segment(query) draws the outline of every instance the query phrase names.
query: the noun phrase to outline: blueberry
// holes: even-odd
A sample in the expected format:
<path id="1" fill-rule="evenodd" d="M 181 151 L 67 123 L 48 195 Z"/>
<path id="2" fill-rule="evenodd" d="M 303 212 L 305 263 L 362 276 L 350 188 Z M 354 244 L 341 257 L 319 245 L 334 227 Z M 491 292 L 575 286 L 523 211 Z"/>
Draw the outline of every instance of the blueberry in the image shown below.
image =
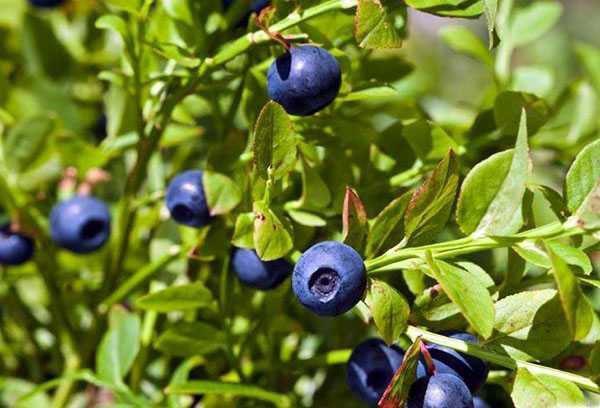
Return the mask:
<path id="1" fill-rule="evenodd" d="M 361 299 L 366 287 L 366 270 L 361 256 L 353 249 L 345 244 L 333 241 L 327 241 L 315 245 L 308 249 L 299 259 L 294 269 L 292 280 L 293 290 L 301 303 L 316 314 L 326 316 L 333 316 L 341 314 L 351 309 Z"/>
<path id="2" fill-rule="evenodd" d="M 407 403 L 407 408 L 473 408 L 473 399 L 471 393 L 465 383 L 459 377 L 452 375 L 439 373 L 432 376 L 419 378 L 411 387 Z"/>
<path id="3" fill-rule="evenodd" d="M 339 91 L 341 83 L 341 72 L 337 60 L 328 52 L 322 48 L 314 46 L 305 45 L 303 46 L 293 47 L 287 52 L 275 60 L 268 70 L 268 93 L 270 98 L 282 105 L 289 114 L 303 116 L 312 115 L 329 105 L 335 98 Z"/>
<path id="4" fill-rule="evenodd" d="M 16 232 L 12 232 L 9 225 L 6 225 L 0 228 L 0 265 L 20 265 L 26 262 L 33 256 L 34 250 L 34 243 L 32 239 L 26 236 Z"/>
<path id="5" fill-rule="evenodd" d="M 480 397 L 474 397 L 473 400 L 473 407 L 476 408 L 490 408 L 490 405 Z"/>
<path id="6" fill-rule="evenodd" d="M 262 261 L 254 250 L 236 248 L 233 253 L 231 259 L 231 263 L 233 270 L 236 274 L 241 282 L 248 286 L 262 290 L 267 290 L 272 289 L 278 286 L 291 274 L 293 267 L 285 258 L 269 261 Z"/>
<path id="7" fill-rule="evenodd" d="M 103 140 L 107 137 L 107 124 L 108 126 L 107 118 L 105 114 L 101 114 L 97 119 L 92 128 L 92 133 L 94 136 L 97 142 L 101 142 Z"/>
<path id="8" fill-rule="evenodd" d="M 29 3 L 33 6 L 41 8 L 51 8 L 56 7 L 62 4 L 66 0 L 29 0 Z"/>
<path id="9" fill-rule="evenodd" d="M 347 382 L 351 390 L 359 396 L 362 400 L 371 405 L 376 405 L 384 392 L 396 371 L 401 365 L 404 355 L 404 351 L 395 345 L 387 346 L 382 340 L 373 338 L 365 341 L 354 348 L 347 365 Z M 425 375 L 425 366 L 419 361 L 417 371 L 417 377 L 421 377 Z"/>
<path id="10" fill-rule="evenodd" d="M 54 242 L 60 246 L 73 252 L 82 254 L 92 252 L 103 246 L 110 236 L 111 225 L 110 224 L 111 220 L 110 213 L 105 203 L 93 197 L 81 196 L 77 196 L 57 204 L 52 210 L 50 217 L 50 222 L 51 236 Z"/>
<path id="11" fill-rule="evenodd" d="M 190 170 L 179 174 L 172 180 L 168 187 L 166 195 L 166 205 L 172 217 L 177 223 L 198 228 L 206 225 L 212 220 L 206 199 L 203 184 L 203 175 L 202 171 L 196 170 Z"/>
<path id="12" fill-rule="evenodd" d="M 428 349 L 434 361 L 434 364 L 438 373 L 452 374 L 460 377 L 474 394 L 485 382 L 488 372 L 488 366 L 483 360 L 461 353 L 449 348 L 437 345 L 429 345 Z M 462 332 L 455 332 L 451 333 L 444 333 L 449 337 L 471 343 L 478 343 L 477 338 L 471 334 Z"/>
<path id="13" fill-rule="evenodd" d="M 252 12 L 259 14 L 261 10 L 269 5 L 270 1 L 268 0 L 256 0 L 251 4 L 250 8 L 251 12 Z"/>

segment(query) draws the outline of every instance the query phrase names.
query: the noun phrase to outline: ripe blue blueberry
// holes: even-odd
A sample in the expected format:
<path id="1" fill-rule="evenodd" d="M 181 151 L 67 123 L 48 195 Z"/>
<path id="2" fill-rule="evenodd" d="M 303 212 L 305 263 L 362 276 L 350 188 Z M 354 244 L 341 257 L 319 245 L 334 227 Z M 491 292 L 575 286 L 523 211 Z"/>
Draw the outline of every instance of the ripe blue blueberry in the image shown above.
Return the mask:
<path id="1" fill-rule="evenodd" d="M 107 137 L 107 128 L 108 124 L 106 114 L 101 114 L 97 119 L 92 128 L 92 132 L 97 142 L 101 142 L 103 140 Z"/>
<path id="2" fill-rule="evenodd" d="M 276 59 L 268 69 L 268 93 L 270 98 L 282 105 L 289 114 L 303 116 L 312 115 L 329 105 L 335 98 L 339 91 L 341 83 L 341 71 L 337 61 L 327 50 L 315 46 L 305 45 L 290 48 L 290 50 Z"/>
<path id="3" fill-rule="evenodd" d="M 166 194 L 166 205 L 172 217 L 177 223 L 197 228 L 207 225 L 212 219 L 207 203 L 203 185 L 203 175 L 202 171 L 196 170 L 190 170 L 179 174 L 172 180 L 168 187 Z"/>
<path id="4" fill-rule="evenodd" d="M 29 0 L 29 3 L 33 6 L 41 8 L 51 8 L 56 7 L 62 4 L 66 0 Z"/>
<path id="5" fill-rule="evenodd" d="M 357 394 L 361 399 L 370 405 L 375 406 L 383 394 L 396 371 L 401 365 L 404 355 L 403 350 L 394 345 L 388 346 L 380 339 L 371 338 L 361 343 L 353 350 L 347 365 L 347 382 L 350 390 Z M 417 377 L 421 377 L 425 375 L 425 366 L 419 361 L 417 371 Z"/>
<path id="6" fill-rule="evenodd" d="M 34 243 L 32 239 L 19 233 L 12 232 L 9 225 L 4 225 L 0 230 L 0 265 L 20 265 L 26 262 L 33 256 L 34 250 Z"/>
<path id="7" fill-rule="evenodd" d="M 485 382 L 488 372 L 488 366 L 483 360 L 461 353 L 449 348 L 437 345 L 429 345 L 428 349 L 434 361 L 437 373 L 442 373 L 456 375 L 462 379 L 473 393 L 477 391 Z M 478 343 L 477 338 L 471 334 L 462 332 L 446 333 L 449 337 L 471 343 Z"/>
<path id="8" fill-rule="evenodd" d="M 231 258 L 231 263 L 233 270 L 236 274 L 241 282 L 248 286 L 262 290 L 267 290 L 272 289 L 280 285 L 292 272 L 293 265 L 284 258 L 270 261 L 262 261 L 254 250 L 239 248 L 235 248 Z"/>
<path id="9" fill-rule="evenodd" d="M 50 217 L 50 222 L 51 236 L 54 242 L 58 245 L 73 252 L 82 254 L 92 252 L 103 246 L 110 236 L 111 224 L 110 226 L 111 218 L 109 210 L 105 203 L 98 199 L 92 197 L 82 196 L 77 196 L 57 204 L 52 210 Z"/>
<path id="10" fill-rule="evenodd" d="M 491 408 L 489 404 L 481 398 L 479 397 L 474 397 L 473 400 L 473 404 L 474 408 Z"/>
<path id="11" fill-rule="evenodd" d="M 333 316 L 341 314 L 351 309 L 361 299 L 366 287 L 366 270 L 361 256 L 352 248 L 342 243 L 333 241 L 326 241 L 315 245 L 308 249 L 300 258 L 295 266 L 292 278 L 293 290 L 301 303 L 316 314 L 326 316 Z"/>
<path id="12" fill-rule="evenodd" d="M 432 376 L 419 378 L 411 387 L 407 403 L 407 408 L 473 408 L 473 400 L 472 395 L 465 383 L 459 377 L 452 375 L 439 373 Z"/>

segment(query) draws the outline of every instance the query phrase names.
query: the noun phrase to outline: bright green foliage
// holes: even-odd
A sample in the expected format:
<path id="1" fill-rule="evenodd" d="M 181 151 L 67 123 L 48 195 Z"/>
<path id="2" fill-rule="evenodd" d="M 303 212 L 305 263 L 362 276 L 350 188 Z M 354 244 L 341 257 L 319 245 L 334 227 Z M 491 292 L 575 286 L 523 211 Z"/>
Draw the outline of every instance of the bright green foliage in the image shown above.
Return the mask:
<path id="1" fill-rule="evenodd" d="M 545 0 L 274 0 L 260 18 L 247 14 L 249 1 L 237 0 L 225 10 L 221 0 L 73 0 L 54 10 L 35 9 L 25 0 L 0 0 L 0 217 L 36 241 L 35 258 L 21 266 L 0 268 L 0 407 L 97 406 L 107 394 L 113 406 L 185 408 L 199 394 L 205 407 L 361 407 L 350 395 L 343 370 L 352 348 L 368 337 L 379 337 L 406 350 L 406 357 L 387 390 L 380 406 L 392 408 L 407 400 L 423 344 L 435 343 L 490 361 L 492 372 L 481 393 L 503 406 L 532 407 L 598 406 L 600 399 L 600 276 L 600 45 L 597 27 L 600 7 L 596 2 Z M 276 289 L 261 292 L 242 285 L 228 263 L 234 247 L 254 249 L 262 260 L 295 262 L 310 245 L 327 240 L 343 241 L 364 257 L 369 283 L 361 301 L 343 317 L 319 318 L 298 304 L 288 279 Z M 267 97 L 267 69 L 290 45 L 318 44 L 338 60 L 343 78 L 338 98 L 314 116 L 294 117 Z M 102 198 L 112 210 L 111 240 L 101 251 L 80 258 L 54 246 L 49 233 L 48 216 L 53 204 L 80 191 Z M 176 174 L 200 169 L 211 222 L 198 230 L 171 221 L 164 205 L 165 188 Z M 450 329 L 477 334 L 477 346 L 439 334 Z"/>

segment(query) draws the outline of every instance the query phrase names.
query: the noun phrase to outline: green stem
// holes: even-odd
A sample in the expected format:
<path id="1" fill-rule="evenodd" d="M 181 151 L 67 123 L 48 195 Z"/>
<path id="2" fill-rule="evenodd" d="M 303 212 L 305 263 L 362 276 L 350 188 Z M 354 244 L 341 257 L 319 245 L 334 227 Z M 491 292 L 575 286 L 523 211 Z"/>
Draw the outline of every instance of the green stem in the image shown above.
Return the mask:
<path id="1" fill-rule="evenodd" d="M 523 241 L 533 239 L 551 239 L 578 234 L 582 232 L 579 228 L 575 228 L 567 227 L 559 222 L 555 222 L 537 228 L 519 233 L 509 237 L 487 237 L 475 238 L 471 236 L 455 240 L 423 246 L 410 248 L 404 248 L 384 254 L 378 257 L 365 262 L 368 272 L 375 272 L 380 270 L 387 266 L 405 261 L 417 261 L 425 258 L 426 252 L 430 251 L 435 258 L 450 258 L 461 255 L 510 246 Z"/>
<path id="2" fill-rule="evenodd" d="M 21 297 L 15 287 L 10 285 L 7 294 L 2 300 L 5 304 L 7 315 L 11 317 L 22 330 L 24 342 L 22 346 L 24 352 L 30 356 L 26 361 L 28 365 L 30 378 L 34 381 L 41 381 L 43 374 L 41 363 L 41 356 L 40 349 L 35 339 L 34 332 L 37 325 L 37 319 L 31 313 L 27 305 L 22 301 Z"/>
<path id="3" fill-rule="evenodd" d="M 239 361 L 239 356 L 235 356 L 233 337 L 231 329 L 231 318 L 229 315 L 230 308 L 229 301 L 229 258 L 225 257 L 221 270 L 219 289 L 219 298 L 220 302 L 219 309 L 221 316 L 222 327 L 225 335 L 225 353 L 231 367 L 237 374 L 241 381 L 245 381 L 246 379 Z"/>
<path id="4" fill-rule="evenodd" d="M 524 368 L 534 374 L 546 375 L 569 381 L 577 385 L 581 388 L 596 393 L 600 393 L 600 386 L 588 378 L 575 374 L 536 364 L 514 359 L 506 355 L 499 355 L 475 344 L 469 343 L 430 332 L 414 326 L 408 326 L 406 333 L 412 339 L 419 337 L 428 342 L 448 347 L 472 356 L 476 357 L 512 370 Z"/>
<path id="5" fill-rule="evenodd" d="M 134 364 L 131 370 L 130 379 L 130 386 L 133 391 L 139 391 L 140 385 L 143 378 L 146 365 L 150 352 L 154 331 L 158 317 L 158 313 L 155 311 L 147 311 L 144 315 L 142 326 L 142 332 L 140 341 L 141 347 L 140 351 L 134 362 Z M 160 290 L 160 286 L 155 282 L 152 282 L 150 286 L 150 293 L 154 293 Z"/>
<path id="6" fill-rule="evenodd" d="M 205 60 L 199 70 L 201 76 L 205 74 L 208 70 L 220 65 L 224 64 L 239 55 L 245 52 L 253 45 L 271 41 L 271 37 L 263 31 L 259 30 L 245 35 L 227 45 L 220 51 L 212 57 Z M 279 33 L 284 31 L 312 18 L 331 11 L 346 9 L 356 7 L 357 0 L 330 0 L 313 7 L 297 12 L 296 11 L 277 23 L 269 27 L 270 31 Z"/>
<path id="7" fill-rule="evenodd" d="M 406 170 L 391 177 L 390 182 L 390 186 L 395 187 L 405 187 L 413 184 L 415 180 L 432 169 L 434 167 L 430 165 L 424 165 L 421 161 L 417 161 L 412 167 Z"/>

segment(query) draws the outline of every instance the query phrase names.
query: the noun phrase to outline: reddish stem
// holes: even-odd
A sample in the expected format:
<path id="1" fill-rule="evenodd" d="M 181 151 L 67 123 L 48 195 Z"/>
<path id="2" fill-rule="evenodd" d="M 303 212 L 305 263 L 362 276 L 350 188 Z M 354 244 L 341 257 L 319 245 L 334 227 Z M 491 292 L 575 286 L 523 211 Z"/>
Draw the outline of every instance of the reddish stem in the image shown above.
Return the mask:
<path id="1" fill-rule="evenodd" d="M 273 40 L 280 44 L 288 51 L 290 50 L 291 46 L 290 42 L 280 33 L 271 31 L 267 26 L 266 21 L 265 23 L 266 16 L 274 10 L 274 6 L 269 6 L 260 11 L 260 12 L 256 19 L 256 23 L 259 28 L 263 31 Z"/>
<path id="2" fill-rule="evenodd" d="M 435 375 L 436 371 L 436 368 L 430 353 L 425 344 L 421 342 L 420 346 L 420 350 L 422 355 L 423 355 L 426 365 L 427 369 L 427 373 L 431 376 Z"/>

